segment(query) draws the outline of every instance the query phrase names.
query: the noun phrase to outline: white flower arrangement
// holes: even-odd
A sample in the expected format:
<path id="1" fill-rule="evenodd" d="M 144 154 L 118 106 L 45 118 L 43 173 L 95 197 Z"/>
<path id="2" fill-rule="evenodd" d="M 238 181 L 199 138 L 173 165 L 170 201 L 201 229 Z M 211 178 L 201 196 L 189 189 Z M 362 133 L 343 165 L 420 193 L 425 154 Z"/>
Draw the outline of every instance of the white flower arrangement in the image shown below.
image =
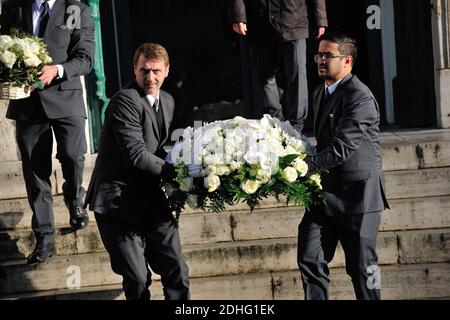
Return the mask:
<path id="1" fill-rule="evenodd" d="M 45 43 L 41 39 L 12 28 L 11 35 L 0 35 L 0 82 L 5 87 L 11 85 L 27 89 L 31 86 L 41 89 L 42 85 L 38 78 L 41 71 L 44 66 L 53 62 L 48 53 Z"/>
<path id="2" fill-rule="evenodd" d="M 243 200 L 253 209 L 258 204 L 260 199 L 270 196 L 278 198 L 281 194 L 287 197 L 288 202 L 292 200 L 295 204 L 307 207 L 319 201 L 324 201 L 319 175 L 308 176 L 308 165 L 304 160 L 307 155 L 304 143 L 299 139 L 289 134 L 280 126 L 280 122 L 268 115 L 259 120 L 250 120 L 239 117 L 232 119 L 210 123 L 194 130 L 190 126 L 184 130 L 181 142 L 176 143 L 171 153 L 171 158 L 177 171 L 177 177 L 169 188 L 171 192 L 168 197 L 173 209 L 179 215 L 186 202 L 190 206 L 205 209 L 211 209 L 216 212 L 224 210 L 226 204 L 234 205 Z M 189 169 L 193 164 L 197 169 L 197 175 L 189 176 Z"/>

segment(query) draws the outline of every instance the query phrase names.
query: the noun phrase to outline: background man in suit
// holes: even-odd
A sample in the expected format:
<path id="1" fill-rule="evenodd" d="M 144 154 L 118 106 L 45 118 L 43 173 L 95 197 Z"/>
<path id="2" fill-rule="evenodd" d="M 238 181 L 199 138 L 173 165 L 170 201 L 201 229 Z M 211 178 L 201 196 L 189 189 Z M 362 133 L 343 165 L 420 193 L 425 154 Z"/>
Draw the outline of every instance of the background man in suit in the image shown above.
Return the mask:
<path id="1" fill-rule="evenodd" d="M 306 39 L 309 35 L 309 27 L 310 19 L 315 28 L 315 36 L 319 37 L 324 33 L 327 22 L 325 0 L 270 0 L 231 0 L 232 7 L 231 11 L 233 28 L 236 33 L 245 36 L 248 32 L 250 63 L 263 95 L 265 112 L 283 121 L 288 120 L 297 131 L 301 134 L 308 112 L 308 93 L 306 67 Z"/>
<path id="2" fill-rule="evenodd" d="M 176 300 L 189 298 L 188 268 L 182 255 L 179 235 L 175 220 L 170 210 L 165 196 L 160 186 L 161 180 L 170 181 L 176 176 L 173 166 L 163 160 L 167 155 L 163 149 L 174 112 L 174 102 L 172 97 L 160 88 L 169 71 L 169 58 L 165 49 L 159 44 L 144 44 L 135 51 L 134 62 L 135 79 L 113 97 L 107 109 L 96 162 L 86 198 L 95 215 L 102 240 L 110 256 L 112 269 L 123 277 L 123 287 L 127 299 L 150 299 L 151 273 L 147 265 L 148 262 L 154 272 L 160 274 L 166 299 Z"/>
<path id="3" fill-rule="evenodd" d="M 320 39 L 319 49 L 315 59 L 317 63 L 319 76 L 326 81 L 314 91 L 315 134 L 317 141 L 317 154 L 304 160 L 308 163 L 310 172 L 322 172 L 322 183 L 327 201 L 326 205 L 316 206 L 307 211 L 299 226 L 298 247 L 298 262 L 301 273 L 306 299 L 328 299 L 329 270 L 327 265 L 332 259 L 339 240 L 345 252 L 346 271 L 351 276 L 357 299 L 380 299 L 378 258 L 376 252 L 376 240 L 382 211 L 388 207 L 383 185 L 381 151 L 379 141 L 379 106 L 370 90 L 351 72 L 357 53 L 355 41 L 340 33 L 325 33 Z"/>
<path id="4" fill-rule="evenodd" d="M 50 179 L 52 168 L 52 130 L 57 142 L 57 157 L 61 164 L 64 179 L 63 194 L 70 216 L 70 224 L 74 230 L 85 228 L 88 223 L 88 216 L 82 205 L 85 190 L 81 187 L 84 167 L 84 155 L 87 151 L 85 132 L 86 115 L 80 76 L 89 73 L 93 65 L 95 48 L 94 25 L 90 15 L 89 7 L 75 0 L 20 0 L 16 1 L 5 1 L 2 6 L 1 33 L 6 34 L 14 27 L 43 38 L 54 64 L 44 67 L 40 80 L 46 85 L 43 91 L 34 90 L 29 98 L 10 101 L 6 117 L 16 121 L 16 136 L 21 155 L 24 176 L 29 202 L 33 212 L 32 225 L 36 240 L 36 247 L 28 259 L 29 263 L 42 262 L 55 253 L 54 242 L 55 235 L 54 218 L 52 208 L 52 189 Z"/>

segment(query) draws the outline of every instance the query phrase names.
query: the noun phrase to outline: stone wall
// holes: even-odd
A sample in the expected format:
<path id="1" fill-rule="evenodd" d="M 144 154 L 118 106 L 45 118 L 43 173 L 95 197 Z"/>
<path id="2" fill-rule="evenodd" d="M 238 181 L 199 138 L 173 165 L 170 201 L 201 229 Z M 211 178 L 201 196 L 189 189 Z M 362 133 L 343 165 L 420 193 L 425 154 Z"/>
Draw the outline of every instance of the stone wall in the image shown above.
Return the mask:
<path id="1" fill-rule="evenodd" d="M 0 100 L 0 162 L 11 161 L 16 161 L 20 160 L 20 155 L 19 151 L 17 147 L 15 136 L 15 122 L 11 120 L 5 118 L 8 102 L 9 101 Z"/>

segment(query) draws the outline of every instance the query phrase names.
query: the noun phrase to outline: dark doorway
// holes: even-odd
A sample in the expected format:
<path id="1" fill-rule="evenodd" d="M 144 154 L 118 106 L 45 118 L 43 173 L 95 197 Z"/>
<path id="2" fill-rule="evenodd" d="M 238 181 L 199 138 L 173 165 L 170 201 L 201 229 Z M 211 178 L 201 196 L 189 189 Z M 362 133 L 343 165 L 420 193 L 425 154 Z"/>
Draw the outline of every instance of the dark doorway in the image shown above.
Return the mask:
<path id="1" fill-rule="evenodd" d="M 431 5 L 429 0 L 395 0 L 394 4 L 396 27 L 397 63 L 397 77 L 394 82 L 395 112 L 397 123 L 400 127 L 417 127 L 436 126 L 436 108 L 434 78 L 434 64 L 432 40 L 431 19 Z"/>
<path id="2" fill-rule="evenodd" d="M 237 45 L 237 40 L 233 35 L 227 19 L 227 0 L 198 0 L 194 1 L 184 0 L 172 1 L 168 0 L 136 1 L 129 1 L 130 15 L 133 17 L 131 21 L 131 29 L 135 39 L 135 47 L 145 42 L 156 42 L 164 46 L 168 50 L 171 61 L 171 69 L 163 87 L 173 95 L 176 103 L 176 109 L 174 117 L 175 127 L 193 126 L 193 120 L 202 120 L 209 121 L 224 117 L 230 117 L 240 110 L 233 103 L 242 98 L 239 51 Z"/>

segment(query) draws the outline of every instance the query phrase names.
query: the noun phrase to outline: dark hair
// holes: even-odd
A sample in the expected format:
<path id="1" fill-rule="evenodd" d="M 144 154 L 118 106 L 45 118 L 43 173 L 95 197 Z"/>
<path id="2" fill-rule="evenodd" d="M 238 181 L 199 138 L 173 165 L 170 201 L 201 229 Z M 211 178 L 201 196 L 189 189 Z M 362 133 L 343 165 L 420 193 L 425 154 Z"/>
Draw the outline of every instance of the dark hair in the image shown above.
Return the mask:
<path id="1" fill-rule="evenodd" d="M 162 60 L 167 67 L 169 64 L 169 57 L 167 52 L 165 48 L 158 44 L 152 43 L 145 43 L 140 46 L 135 52 L 133 61 L 134 65 L 137 65 L 140 56 L 142 55 L 146 58 L 149 59 Z"/>
<path id="2" fill-rule="evenodd" d="M 345 55 L 351 55 L 353 59 L 353 65 L 357 57 L 357 53 L 358 49 L 357 44 L 355 39 L 339 31 L 327 31 L 318 39 L 319 43 L 324 40 L 333 42 L 338 44 L 340 54 Z"/>

